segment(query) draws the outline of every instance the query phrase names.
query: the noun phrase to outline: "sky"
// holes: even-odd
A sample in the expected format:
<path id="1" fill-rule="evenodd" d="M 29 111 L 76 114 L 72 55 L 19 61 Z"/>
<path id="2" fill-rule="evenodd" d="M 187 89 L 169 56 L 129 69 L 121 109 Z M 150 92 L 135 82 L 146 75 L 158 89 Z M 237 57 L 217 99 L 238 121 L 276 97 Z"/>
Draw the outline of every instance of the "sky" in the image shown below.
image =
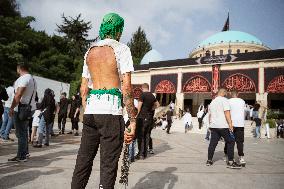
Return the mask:
<path id="1" fill-rule="evenodd" d="M 201 41 L 214 34 L 221 31 L 226 20 L 228 12 L 230 13 L 230 30 L 235 30 L 249 33 L 260 39 L 264 44 L 272 49 L 284 48 L 284 0 L 17 0 L 22 16 L 34 16 L 37 20 L 32 23 L 32 27 L 40 31 L 45 30 L 49 35 L 58 34 L 56 24 L 62 24 L 62 15 L 74 17 L 81 13 L 82 17 L 85 21 L 91 21 L 92 27 L 89 33 L 89 39 L 97 37 L 100 24 L 104 15 L 110 12 L 115 12 L 121 15 L 125 20 L 125 25 L 122 37 L 121 42 L 126 43 L 130 40 L 132 35 L 140 25 L 145 30 L 147 37 L 151 43 L 152 47 L 162 54 L 164 60 L 186 58 L 190 53 Z"/>

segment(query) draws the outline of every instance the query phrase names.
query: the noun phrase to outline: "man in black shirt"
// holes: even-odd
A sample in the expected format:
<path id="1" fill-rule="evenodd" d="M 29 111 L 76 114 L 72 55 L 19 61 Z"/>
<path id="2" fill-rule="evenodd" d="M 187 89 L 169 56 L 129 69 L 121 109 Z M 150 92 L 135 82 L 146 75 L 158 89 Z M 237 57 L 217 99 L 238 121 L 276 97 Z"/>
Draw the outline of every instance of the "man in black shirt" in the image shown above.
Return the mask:
<path id="1" fill-rule="evenodd" d="M 61 95 L 61 98 L 59 103 L 58 118 L 58 124 L 59 134 L 64 134 L 66 121 L 68 108 L 69 101 L 68 100 L 66 97 L 66 93 L 64 91 Z"/>
<path id="2" fill-rule="evenodd" d="M 173 110 L 171 106 L 170 109 L 167 111 L 166 116 L 168 124 L 167 127 L 167 132 L 166 130 L 167 134 L 170 134 L 170 130 L 172 123 Z"/>
<path id="3" fill-rule="evenodd" d="M 149 86 L 146 82 L 142 85 L 142 89 L 143 93 L 140 96 L 138 106 L 137 126 L 138 146 L 139 152 L 138 157 L 139 159 L 143 159 L 147 157 L 147 152 L 149 144 L 150 132 L 153 122 L 154 111 L 159 105 L 159 104 L 154 95 L 150 92 L 149 91 Z"/>

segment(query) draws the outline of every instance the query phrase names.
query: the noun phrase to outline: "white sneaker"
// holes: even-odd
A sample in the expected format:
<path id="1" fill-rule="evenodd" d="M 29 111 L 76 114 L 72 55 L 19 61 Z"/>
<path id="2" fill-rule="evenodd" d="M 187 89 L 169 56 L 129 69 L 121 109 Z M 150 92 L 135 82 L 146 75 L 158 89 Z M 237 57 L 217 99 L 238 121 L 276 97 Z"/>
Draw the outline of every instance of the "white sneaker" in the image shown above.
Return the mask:
<path id="1" fill-rule="evenodd" d="M 228 156 L 226 155 L 225 154 L 223 158 L 224 162 L 227 162 L 228 160 Z"/>
<path id="2" fill-rule="evenodd" d="M 239 160 L 240 164 L 246 164 L 246 163 L 243 156 L 240 156 Z"/>

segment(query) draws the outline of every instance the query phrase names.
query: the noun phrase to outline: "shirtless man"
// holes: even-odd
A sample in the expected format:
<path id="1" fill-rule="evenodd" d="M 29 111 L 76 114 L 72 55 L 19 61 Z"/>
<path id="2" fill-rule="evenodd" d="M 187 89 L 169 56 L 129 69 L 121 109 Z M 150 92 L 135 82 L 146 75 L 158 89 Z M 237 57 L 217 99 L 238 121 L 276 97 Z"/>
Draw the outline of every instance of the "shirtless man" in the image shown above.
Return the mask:
<path id="1" fill-rule="evenodd" d="M 130 143 L 134 138 L 136 126 L 136 110 L 134 106 L 131 82 L 131 72 L 134 71 L 132 58 L 130 50 L 126 45 L 118 42 L 123 31 L 124 21 L 120 16 L 114 13 L 110 13 L 105 15 L 101 24 L 99 33 L 101 41 L 92 44 L 85 56 L 82 78 L 81 89 L 82 103 L 84 110 L 82 138 L 81 143 L 76 162 L 71 185 L 71 189 L 80 189 L 85 188 L 92 170 L 93 161 L 100 146 L 100 189 L 113 189 L 115 184 L 117 173 L 119 158 L 122 150 L 123 142 Z M 130 124 L 127 131 L 124 132 L 124 123 L 122 115 L 122 94 L 123 100 L 130 118 Z"/>

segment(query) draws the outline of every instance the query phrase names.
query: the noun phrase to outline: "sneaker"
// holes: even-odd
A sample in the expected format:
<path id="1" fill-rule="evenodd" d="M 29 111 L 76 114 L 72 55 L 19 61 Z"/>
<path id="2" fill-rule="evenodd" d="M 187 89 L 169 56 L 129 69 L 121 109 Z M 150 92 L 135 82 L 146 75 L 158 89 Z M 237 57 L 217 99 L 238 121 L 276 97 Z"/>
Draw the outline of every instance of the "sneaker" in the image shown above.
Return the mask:
<path id="1" fill-rule="evenodd" d="M 30 153 L 27 153 L 26 156 L 26 158 L 30 158 Z"/>
<path id="2" fill-rule="evenodd" d="M 42 145 L 41 144 L 37 144 L 32 146 L 35 148 L 42 148 Z"/>
<path id="3" fill-rule="evenodd" d="M 241 165 L 238 164 L 234 161 L 229 161 L 228 164 L 227 168 L 234 169 L 241 169 L 242 168 Z"/>
<path id="4" fill-rule="evenodd" d="M 75 136 L 79 136 L 79 133 L 77 132 L 73 135 Z"/>
<path id="5" fill-rule="evenodd" d="M 149 151 L 149 154 L 154 154 L 154 152 L 151 148 Z"/>
<path id="6" fill-rule="evenodd" d="M 47 143 L 43 144 L 46 146 L 49 146 L 49 144 Z"/>
<path id="7" fill-rule="evenodd" d="M 224 162 L 228 162 L 228 156 L 225 154 L 223 157 Z"/>
<path id="8" fill-rule="evenodd" d="M 73 132 L 71 131 L 66 134 L 73 134 Z"/>
<path id="9" fill-rule="evenodd" d="M 27 158 L 23 158 L 15 157 L 14 158 L 8 159 L 8 162 L 14 163 L 15 161 L 15 163 L 20 162 L 26 162 L 27 160 Z"/>
<path id="10" fill-rule="evenodd" d="M 243 156 L 240 156 L 239 161 L 241 165 L 246 164 L 246 163 Z"/>
<path id="11" fill-rule="evenodd" d="M 207 160 L 206 165 L 207 166 L 212 166 L 213 165 L 213 161 L 211 160 Z"/>

